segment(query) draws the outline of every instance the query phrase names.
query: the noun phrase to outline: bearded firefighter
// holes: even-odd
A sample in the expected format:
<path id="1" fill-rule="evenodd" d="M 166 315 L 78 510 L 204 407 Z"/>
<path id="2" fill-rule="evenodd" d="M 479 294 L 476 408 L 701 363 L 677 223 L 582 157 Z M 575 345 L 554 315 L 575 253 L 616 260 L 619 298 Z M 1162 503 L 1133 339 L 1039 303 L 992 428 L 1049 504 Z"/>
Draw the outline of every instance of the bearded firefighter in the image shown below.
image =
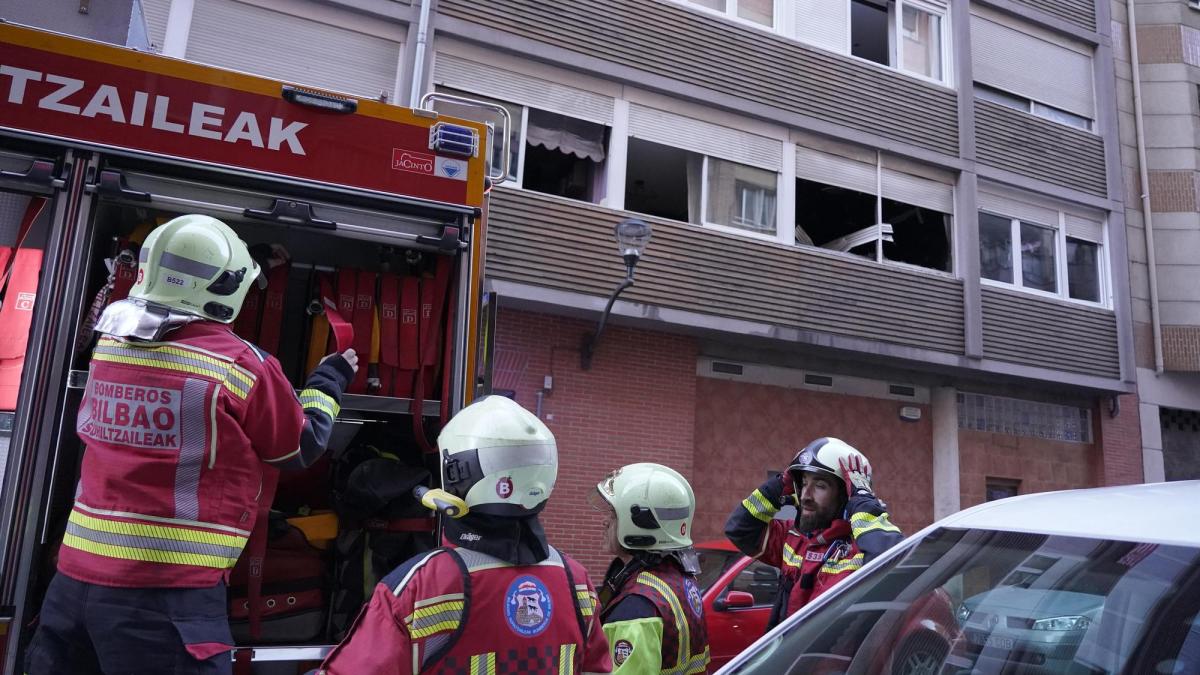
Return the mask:
<path id="1" fill-rule="evenodd" d="M 31 675 L 145 673 L 229 673 L 233 643 L 227 618 L 225 583 L 255 527 L 261 499 L 269 499 L 276 470 L 306 468 L 325 451 L 342 393 L 358 367 L 354 350 L 326 358 L 312 373 L 298 399 L 275 358 L 236 336 L 230 327 L 261 270 L 238 235 L 224 223 L 206 215 L 184 215 L 150 232 L 141 249 L 136 281 L 127 299 L 108 306 L 95 325 L 100 337 L 92 355 L 89 377 L 77 418 L 77 434 L 85 445 L 79 484 L 58 559 L 58 573 L 49 584 L 25 671 Z"/>
<path id="2" fill-rule="evenodd" d="M 725 534 L 744 554 L 780 569 L 780 590 L 767 628 L 774 626 L 903 538 L 901 531 L 890 522 L 885 503 L 875 496 L 872 487 L 872 467 L 862 453 L 842 440 L 826 437 L 815 440 L 795 455 L 785 472 L 770 478 L 735 507 L 726 524 Z M 799 517 L 794 520 L 775 519 L 775 515 L 786 505 L 796 506 Z"/>
<path id="3" fill-rule="evenodd" d="M 323 675 L 349 675 L 437 673 L 526 673 L 530 674 L 609 673 L 611 668 L 608 646 L 596 613 L 597 597 L 584 568 L 549 544 L 538 517 L 554 487 L 558 469 L 557 448 L 553 434 L 537 417 L 507 397 L 488 396 L 463 409 L 447 423 L 438 438 L 446 503 L 444 523 L 445 546 L 414 557 L 383 578 L 345 639 L 328 657 L 319 672 Z"/>
<path id="4" fill-rule="evenodd" d="M 604 546 L 615 558 L 607 571 L 601 593 L 601 618 L 612 652 L 614 673 L 626 675 L 669 673 L 688 675 L 706 672 L 710 657 L 701 594 L 696 578 L 699 571 L 698 559 L 690 537 L 695 508 L 693 489 L 684 477 L 669 467 L 652 463 L 636 463 L 613 472 L 598 484 L 592 498 L 593 505 L 604 514 Z"/>

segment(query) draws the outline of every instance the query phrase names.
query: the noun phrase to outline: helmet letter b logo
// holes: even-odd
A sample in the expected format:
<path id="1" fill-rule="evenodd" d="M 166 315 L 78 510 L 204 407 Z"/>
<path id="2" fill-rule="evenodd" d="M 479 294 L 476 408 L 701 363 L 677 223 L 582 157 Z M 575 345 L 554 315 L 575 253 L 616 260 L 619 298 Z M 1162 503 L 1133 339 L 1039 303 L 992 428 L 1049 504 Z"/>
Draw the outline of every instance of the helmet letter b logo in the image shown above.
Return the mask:
<path id="1" fill-rule="evenodd" d="M 503 499 L 509 498 L 513 492 L 513 483 L 510 477 L 503 477 L 497 482 L 496 491 L 499 497 Z"/>

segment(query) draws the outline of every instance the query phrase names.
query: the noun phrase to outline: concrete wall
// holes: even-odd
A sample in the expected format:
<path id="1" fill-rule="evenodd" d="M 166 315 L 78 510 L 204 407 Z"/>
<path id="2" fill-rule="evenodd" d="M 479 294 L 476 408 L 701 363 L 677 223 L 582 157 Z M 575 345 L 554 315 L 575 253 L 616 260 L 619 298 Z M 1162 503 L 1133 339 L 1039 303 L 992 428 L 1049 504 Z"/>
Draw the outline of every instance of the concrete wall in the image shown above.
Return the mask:
<path id="1" fill-rule="evenodd" d="M 134 0 L 0 0 L 0 19 L 115 44 L 125 45 L 129 36 Z M 81 7 L 87 7 L 86 13 L 80 11 Z"/>

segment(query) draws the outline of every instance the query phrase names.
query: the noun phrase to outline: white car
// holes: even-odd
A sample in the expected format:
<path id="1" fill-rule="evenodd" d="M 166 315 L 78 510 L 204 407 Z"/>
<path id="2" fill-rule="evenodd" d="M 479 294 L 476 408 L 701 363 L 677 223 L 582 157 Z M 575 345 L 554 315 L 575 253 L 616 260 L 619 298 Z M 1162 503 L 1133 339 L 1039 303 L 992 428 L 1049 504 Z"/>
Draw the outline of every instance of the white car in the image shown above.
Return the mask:
<path id="1" fill-rule="evenodd" d="M 1179 675 L 1200 673 L 1200 480 L 1031 494 L 983 504 L 945 518 L 910 537 L 795 614 L 727 664 L 720 674 L 995 675 L 1057 673 L 1072 675 Z"/>

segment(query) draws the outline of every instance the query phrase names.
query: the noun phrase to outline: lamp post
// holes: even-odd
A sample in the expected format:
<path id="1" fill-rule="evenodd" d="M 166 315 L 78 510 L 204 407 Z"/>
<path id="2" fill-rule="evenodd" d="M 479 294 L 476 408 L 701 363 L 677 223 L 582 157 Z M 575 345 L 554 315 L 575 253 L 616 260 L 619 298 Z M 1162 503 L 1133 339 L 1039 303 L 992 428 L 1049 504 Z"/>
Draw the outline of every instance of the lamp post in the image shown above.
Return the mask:
<path id="1" fill-rule="evenodd" d="M 637 219 L 627 218 L 618 223 L 615 228 L 615 236 L 619 246 L 619 250 L 626 266 L 626 275 L 610 296 L 595 332 L 584 335 L 581 347 L 581 369 L 586 370 L 590 369 L 593 356 L 608 317 L 617 298 L 625 289 L 633 285 L 635 268 L 652 234 L 652 229 L 649 224 Z"/>

